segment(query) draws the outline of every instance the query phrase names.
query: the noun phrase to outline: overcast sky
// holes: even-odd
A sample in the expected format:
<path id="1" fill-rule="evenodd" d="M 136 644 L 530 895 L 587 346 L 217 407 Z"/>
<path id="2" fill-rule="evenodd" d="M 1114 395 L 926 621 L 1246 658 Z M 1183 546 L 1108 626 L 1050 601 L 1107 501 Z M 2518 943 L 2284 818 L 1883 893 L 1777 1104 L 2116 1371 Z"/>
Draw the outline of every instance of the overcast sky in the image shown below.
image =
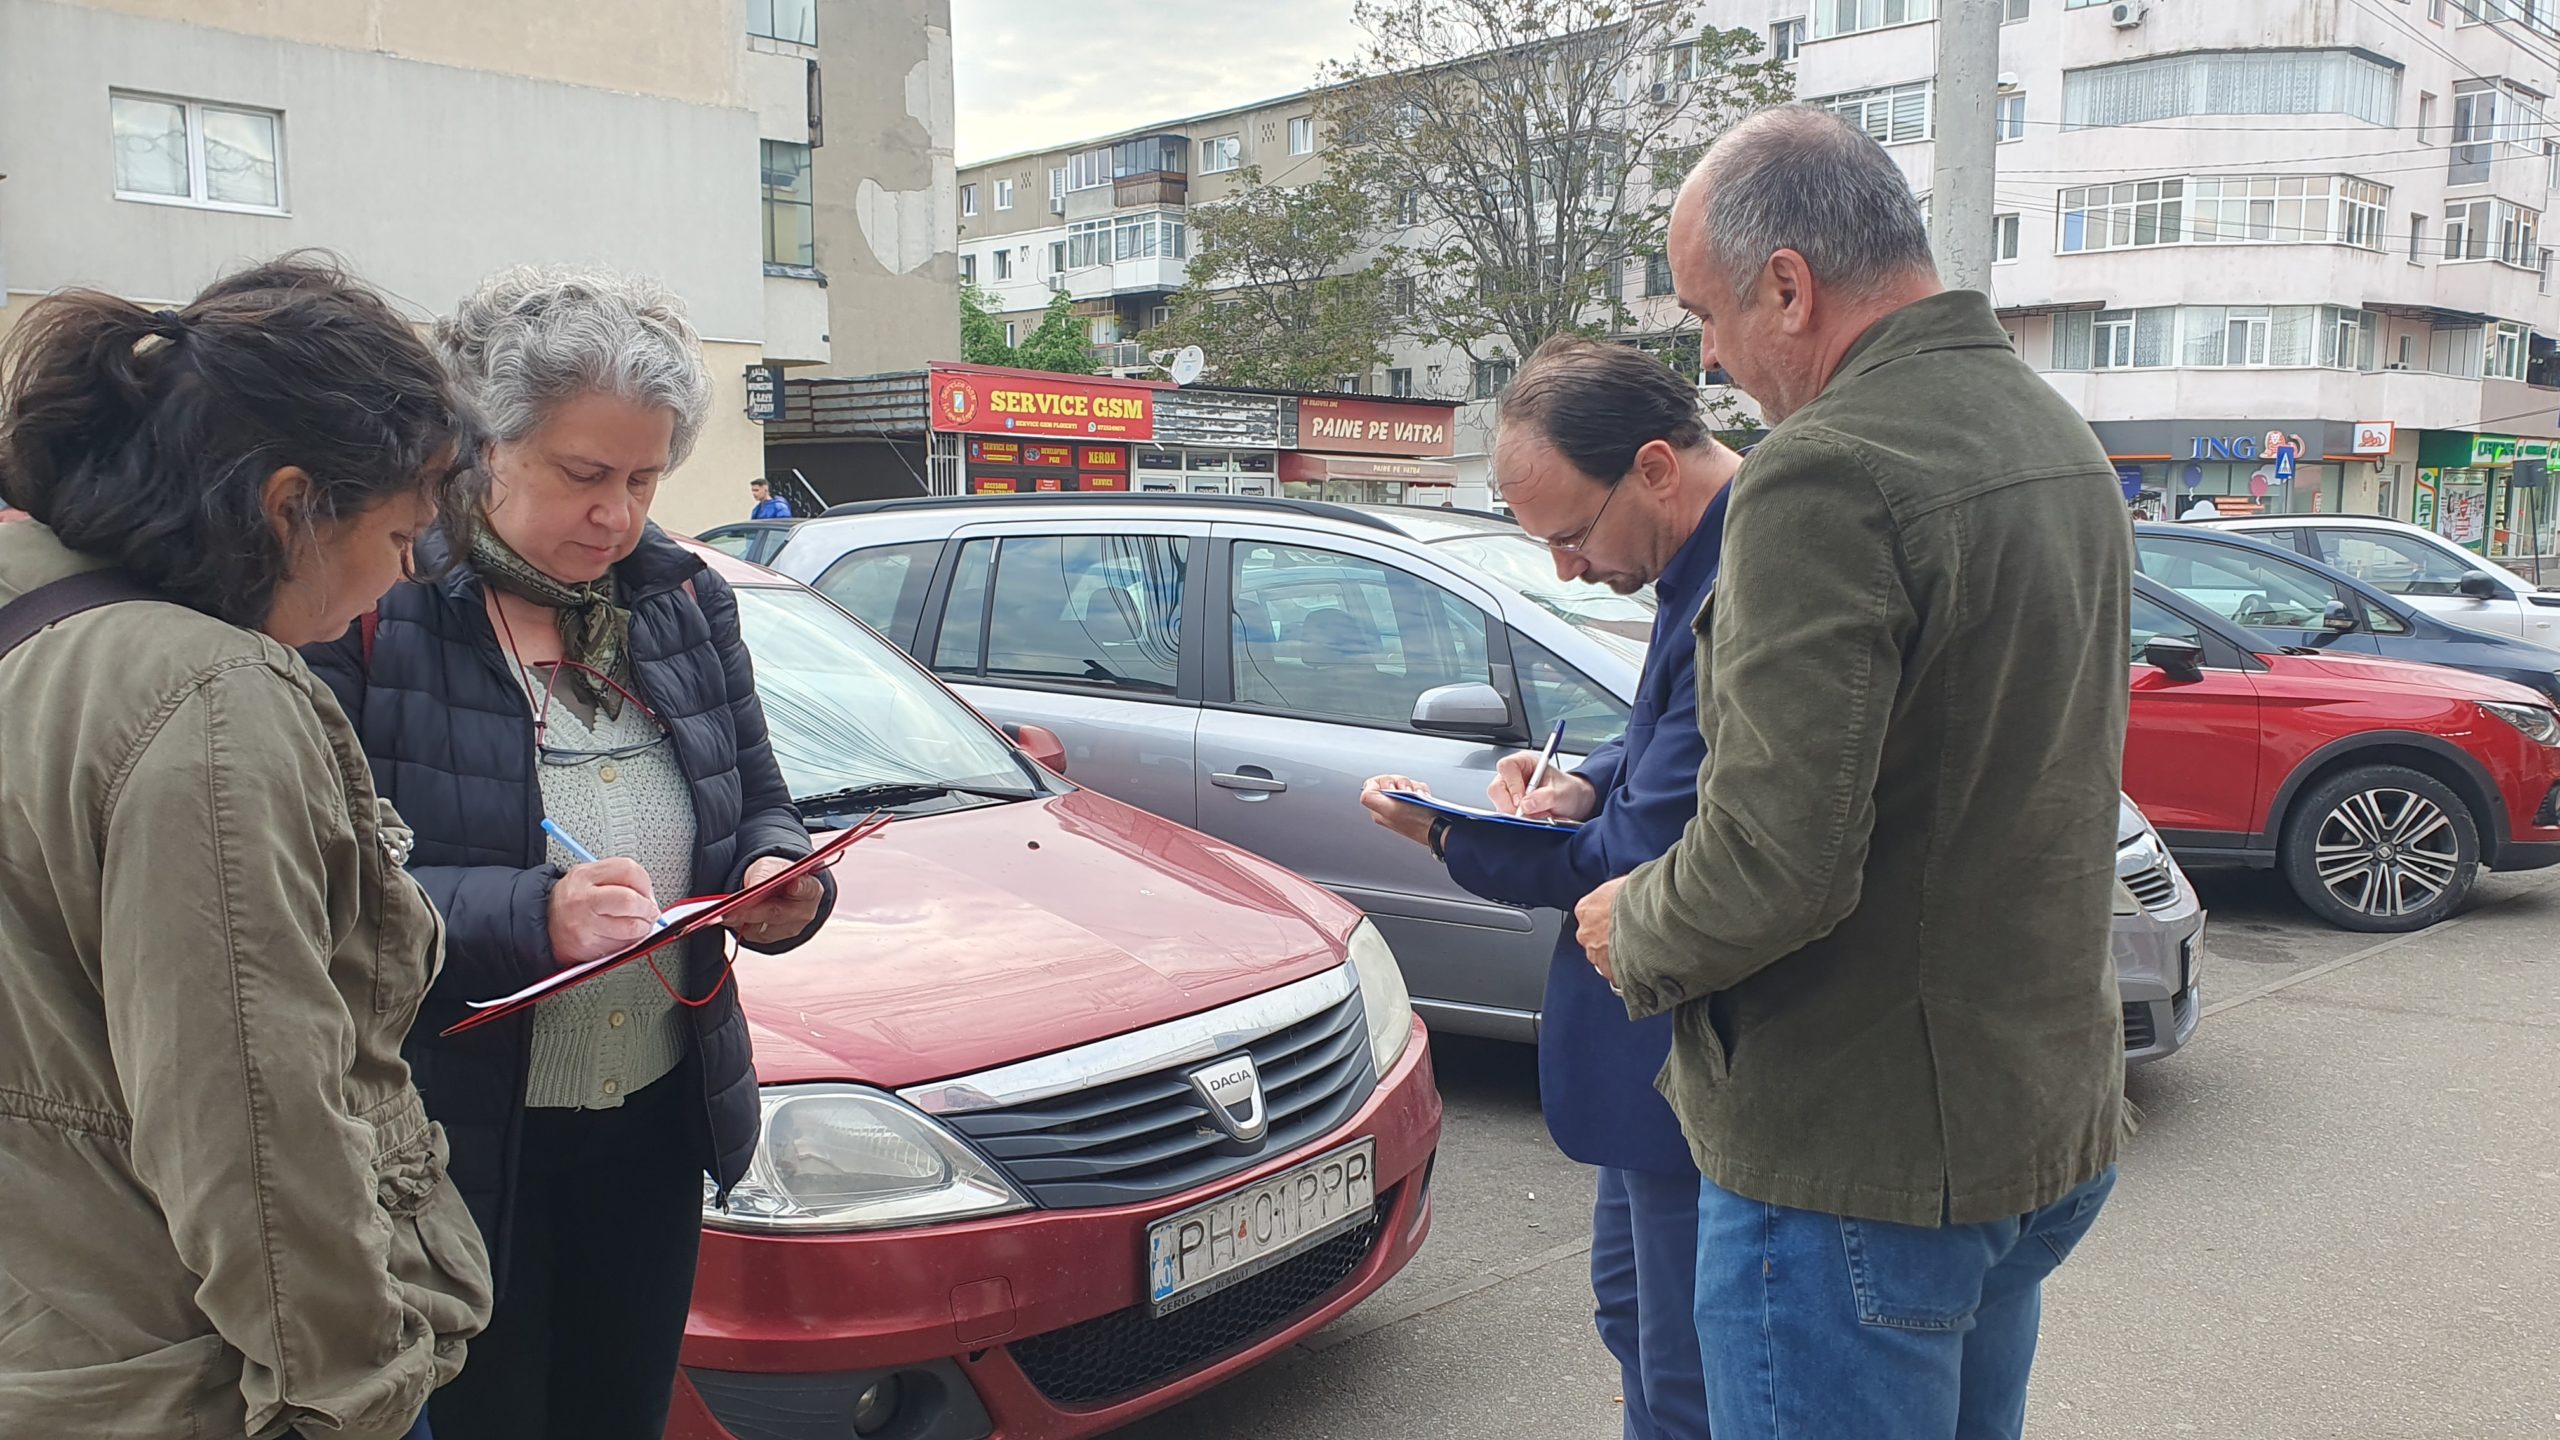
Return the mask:
<path id="1" fill-rule="evenodd" d="M 1053 145 L 1305 89 L 1323 62 L 1348 57 L 1360 36 L 1350 23 L 1352 0 L 1218 0 L 1183 6 L 1162 0 L 952 0 L 958 162 L 964 166 L 989 157 Z"/>

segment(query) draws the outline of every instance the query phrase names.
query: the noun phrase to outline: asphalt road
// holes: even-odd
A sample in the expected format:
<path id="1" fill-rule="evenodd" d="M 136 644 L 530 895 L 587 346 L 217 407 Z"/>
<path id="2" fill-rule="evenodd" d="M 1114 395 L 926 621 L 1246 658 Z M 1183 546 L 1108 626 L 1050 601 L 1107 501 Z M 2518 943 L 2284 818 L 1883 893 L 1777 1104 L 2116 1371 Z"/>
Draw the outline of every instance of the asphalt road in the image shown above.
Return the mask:
<path id="1" fill-rule="evenodd" d="M 2560 1434 L 2560 872 L 2486 879 L 2462 915 L 2417 936 L 2347 935 L 2312 923 L 2270 876 L 2200 875 L 2210 909 L 2205 1018 L 2188 1050 L 2133 1073 L 2128 1089 L 2147 1114 L 2106 1215 L 2050 1285 L 2028 1434 L 2060 1440 L 2314 1440 L 2319 1437 L 2551 1440 Z M 1135 1440 L 1420 1440 L 1512 1436 L 1608 1440 L 1621 1435 L 1616 1368 L 1591 1332 L 1586 1277 L 1591 1179 L 1549 1143 L 1537 1113 L 1534 1059 L 1526 1049 L 1449 1039 L 1436 1047 L 1447 1112 L 1432 1238 L 1411 1268 L 1359 1309 L 1254 1374 L 1120 1433 Z"/>

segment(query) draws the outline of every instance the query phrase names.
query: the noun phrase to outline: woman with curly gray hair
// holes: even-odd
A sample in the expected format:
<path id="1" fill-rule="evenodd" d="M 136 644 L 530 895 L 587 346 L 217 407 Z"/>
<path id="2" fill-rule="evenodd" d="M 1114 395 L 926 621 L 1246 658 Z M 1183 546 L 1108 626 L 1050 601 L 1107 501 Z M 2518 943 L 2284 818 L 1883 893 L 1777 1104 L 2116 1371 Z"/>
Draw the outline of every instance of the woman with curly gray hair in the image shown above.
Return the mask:
<path id="1" fill-rule="evenodd" d="M 445 914 L 449 960 L 406 1050 L 429 1109 L 452 1136 L 452 1173 L 488 1241 L 501 1288 L 496 1312 L 462 1376 L 437 1393 L 430 1414 L 442 1432 L 488 1440 L 563 1434 L 654 1440 L 664 1424 L 691 1288 L 706 1172 L 720 1196 L 743 1174 L 760 1121 L 748 1036 L 720 935 L 700 936 L 675 960 L 627 967 L 541 1002 L 527 1015 L 443 1038 L 469 1000 L 511 993 L 560 967 L 610 955 L 649 934 L 663 905 L 758 882 L 810 848 L 770 749 L 730 588 L 647 519 L 658 485 L 690 452 L 709 404 L 709 382 L 681 305 L 652 282 L 600 272 L 512 270 L 490 278 L 435 329 L 444 364 L 485 425 L 472 496 L 418 547 L 424 578 L 394 587 L 371 622 L 308 657 L 355 720 L 378 784 L 417 832 L 410 869 Z M 816 930 L 833 900 L 832 881 L 811 879 L 731 923 L 736 940 L 762 952 L 787 950 Z"/>

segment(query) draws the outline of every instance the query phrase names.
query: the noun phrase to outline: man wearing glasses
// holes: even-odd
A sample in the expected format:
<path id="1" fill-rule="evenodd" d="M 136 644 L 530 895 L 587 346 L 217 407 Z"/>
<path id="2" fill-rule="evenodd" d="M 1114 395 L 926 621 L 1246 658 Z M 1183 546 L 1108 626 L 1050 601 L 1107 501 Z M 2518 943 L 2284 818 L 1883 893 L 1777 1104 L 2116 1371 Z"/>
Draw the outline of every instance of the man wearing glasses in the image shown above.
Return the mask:
<path id="1" fill-rule="evenodd" d="M 1639 350 L 1564 336 L 1539 346 L 1505 392 L 1494 456 L 1502 493 L 1527 533 L 1551 550 L 1559 576 L 1631 594 L 1653 585 L 1659 612 L 1625 734 L 1599 745 L 1573 774 L 1552 769 L 1531 789 L 1539 756 L 1525 752 L 1505 757 L 1489 790 L 1495 807 L 1527 816 L 1588 822 L 1568 833 L 1464 823 L 1388 799 L 1385 792 L 1426 788 L 1403 775 L 1372 778 L 1362 796 L 1377 822 L 1433 849 L 1463 888 L 1504 903 L 1569 911 L 1586 893 L 1671 849 L 1692 816 L 1705 745 L 1698 724 L 1692 625 L 1718 569 L 1727 489 L 1743 462 L 1707 432 L 1692 384 Z M 1568 932 L 1560 938 L 1545 993 L 1539 1050 L 1542 1105 L 1551 1134 L 1567 1155 L 1598 1168 L 1592 1263 L 1599 1333 L 1622 1366 L 1627 1440 L 1691 1440 L 1708 1435 L 1707 1404 L 1693 1306 L 1700 1178 L 1672 1111 L 1652 1085 L 1672 1045 L 1668 1015 L 1633 1022 Z"/>

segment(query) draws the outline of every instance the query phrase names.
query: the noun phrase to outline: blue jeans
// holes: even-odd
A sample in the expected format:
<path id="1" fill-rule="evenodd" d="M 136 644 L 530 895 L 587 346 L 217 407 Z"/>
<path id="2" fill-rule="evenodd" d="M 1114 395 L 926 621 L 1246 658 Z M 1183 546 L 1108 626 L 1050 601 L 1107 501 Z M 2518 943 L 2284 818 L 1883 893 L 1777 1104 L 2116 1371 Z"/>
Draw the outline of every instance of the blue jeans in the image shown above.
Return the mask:
<path id="1" fill-rule="evenodd" d="M 1603 1167 L 1599 1169 L 1590 1266 L 1599 1335 L 1621 1365 L 1625 1440 L 1707 1440 L 1709 1421 L 1703 1366 L 1694 1314 L 1694 1289 L 1699 1263 L 1699 1182 L 1695 1176 Z"/>
<path id="2" fill-rule="evenodd" d="M 2042 1210 L 1993 1222 L 1925 1228 L 1804 1211 L 1752 1201 L 1702 1181 L 1697 1310 L 1714 1429 L 1722 1440 L 2017 1440 L 2023 1429 L 2028 1380 L 2038 1337 L 2041 1284 L 2091 1228 L 2116 1179 L 2112 1168 Z"/>

